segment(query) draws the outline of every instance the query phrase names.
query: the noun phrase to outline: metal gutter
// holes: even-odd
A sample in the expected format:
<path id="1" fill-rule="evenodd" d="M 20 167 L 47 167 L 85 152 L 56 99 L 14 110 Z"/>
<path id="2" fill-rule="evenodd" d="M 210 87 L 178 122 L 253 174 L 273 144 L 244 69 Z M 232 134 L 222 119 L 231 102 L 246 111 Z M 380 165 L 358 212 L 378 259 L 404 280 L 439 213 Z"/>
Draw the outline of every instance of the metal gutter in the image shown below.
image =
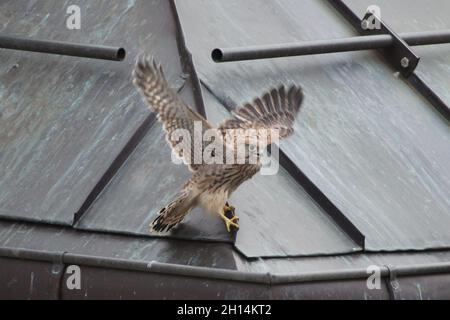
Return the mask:
<path id="1" fill-rule="evenodd" d="M 211 280 L 221 280 L 233 282 L 241 282 L 266 285 L 270 286 L 274 285 L 329 281 L 367 279 L 368 273 L 366 269 L 354 269 L 334 270 L 289 274 L 279 274 L 251 272 L 244 272 L 235 270 L 221 269 L 173 264 L 156 262 L 138 261 L 74 254 L 63 252 L 49 252 L 24 249 L 0 248 L 0 257 L 28 260 L 51 262 L 59 261 L 65 265 L 78 265 L 108 269 L 112 269 L 154 273 L 184 277 L 199 278 Z M 450 273 L 450 262 L 439 263 L 410 266 L 380 266 L 380 273 L 382 278 L 389 278 L 392 274 L 391 270 L 395 269 L 396 276 L 410 276 L 443 274 Z"/>

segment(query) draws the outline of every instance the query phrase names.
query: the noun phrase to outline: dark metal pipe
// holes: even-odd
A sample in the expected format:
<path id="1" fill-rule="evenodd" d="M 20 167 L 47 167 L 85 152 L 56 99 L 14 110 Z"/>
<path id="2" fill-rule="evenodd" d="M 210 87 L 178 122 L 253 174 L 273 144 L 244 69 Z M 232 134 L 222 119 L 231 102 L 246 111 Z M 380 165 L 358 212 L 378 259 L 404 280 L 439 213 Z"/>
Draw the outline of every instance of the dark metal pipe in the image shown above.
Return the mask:
<path id="1" fill-rule="evenodd" d="M 107 60 L 120 61 L 124 60 L 126 53 L 125 49 L 116 47 L 88 45 L 64 42 L 44 40 L 37 40 L 7 36 L 0 36 L 0 48 L 16 50 L 28 51 L 64 55 Z"/>
<path id="2" fill-rule="evenodd" d="M 361 36 L 348 38 L 310 41 L 299 43 L 290 43 L 265 46 L 260 46 L 229 48 L 223 49 L 217 48 L 212 51 L 212 59 L 216 62 L 224 62 L 261 59 L 296 56 L 318 54 L 379 49 L 389 47 L 393 42 L 393 37 L 387 34 L 385 35 Z M 450 30 L 445 30 L 441 31 L 432 31 L 400 34 L 400 37 L 412 46 L 448 43 L 450 42 Z"/>
<path id="3" fill-rule="evenodd" d="M 443 30 L 439 31 L 426 31 L 422 32 L 402 33 L 398 35 L 409 45 L 412 46 L 428 45 L 439 44 L 450 43 L 450 30 Z"/>

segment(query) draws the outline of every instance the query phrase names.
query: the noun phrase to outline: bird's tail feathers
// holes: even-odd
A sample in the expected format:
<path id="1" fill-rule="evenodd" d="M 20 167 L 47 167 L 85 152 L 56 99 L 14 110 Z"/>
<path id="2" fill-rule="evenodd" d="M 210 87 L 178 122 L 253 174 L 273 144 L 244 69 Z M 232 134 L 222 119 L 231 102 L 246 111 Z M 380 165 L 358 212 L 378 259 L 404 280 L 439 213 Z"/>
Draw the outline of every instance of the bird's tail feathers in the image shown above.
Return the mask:
<path id="1" fill-rule="evenodd" d="M 192 207 L 192 201 L 190 197 L 188 192 L 184 192 L 179 195 L 179 197 L 163 208 L 159 212 L 157 217 L 150 226 L 151 231 L 158 232 L 167 232 L 178 225 L 184 218 L 189 212 Z"/>

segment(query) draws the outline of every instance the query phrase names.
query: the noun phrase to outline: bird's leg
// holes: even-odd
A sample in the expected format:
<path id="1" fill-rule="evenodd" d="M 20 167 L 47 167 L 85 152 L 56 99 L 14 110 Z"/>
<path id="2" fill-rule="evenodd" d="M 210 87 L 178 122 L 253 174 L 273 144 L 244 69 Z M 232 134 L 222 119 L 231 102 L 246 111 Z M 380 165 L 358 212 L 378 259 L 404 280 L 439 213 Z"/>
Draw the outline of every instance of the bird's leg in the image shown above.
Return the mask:
<path id="1" fill-rule="evenodd" d="M 234 216 L 235 211 L 235 207 L 234 207 L 230 205 L 229 204 L 227 201 L 224 207 L 224 211 L 227 212 L 231 212 L 233 215 Z"/>
<path id="2" fill-rule="evenodd" d="M 228 232 L 231 232 L 231 226 L 233 226 L 237 229 L 239 229 L 239 227 L 238 223 L 239 219 L 235 214 L 235 208 L 231 206 L 227 202 L 223 208 L 223 210 L 220 214 L 221 217 L 224 221 Z M 232 217 L 228 217 L 227 214 L 229 215 L 231 213 Z"/>

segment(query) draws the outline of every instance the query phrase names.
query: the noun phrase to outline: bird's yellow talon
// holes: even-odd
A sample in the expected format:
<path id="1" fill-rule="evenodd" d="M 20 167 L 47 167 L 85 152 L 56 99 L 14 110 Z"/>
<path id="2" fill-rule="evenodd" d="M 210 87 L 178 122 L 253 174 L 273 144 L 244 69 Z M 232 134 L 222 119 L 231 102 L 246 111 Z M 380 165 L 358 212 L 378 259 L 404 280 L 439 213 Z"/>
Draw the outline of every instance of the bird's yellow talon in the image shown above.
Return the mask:
<path id="1" fill-rule="evenodd" d="M 225 220 L 224 218 L 226 226 L 228 232 L 231 232 L 231 226 L 236 227 L 234 228 L 239 229 L 239 225 L 235 222 L 233 222 L 237 220 L 235 218 L 237 218 L 238 221 L 238 218 L 236 217 L 235 217 L 231 219 L 226 218 L 228 219 Z"/>
<path id="2" fill-rule="evenodd" d="M 224 221 L 228 232 L 231 232 L 231 226 L 236 227 L 234 228 L 239 229 L 239 224 L 236 222 L 240 221 L 238 217 L 234 215 L 235 210 L 236 209 L 232 206 L 229 206 L 228 204 L 226 205 L 225 205 L 223 209 L 223 213 L 220 214 L 221 217 Z M 230 219 L 226 215 L 226 213 L 232 213 L 233 215 Z"/>

